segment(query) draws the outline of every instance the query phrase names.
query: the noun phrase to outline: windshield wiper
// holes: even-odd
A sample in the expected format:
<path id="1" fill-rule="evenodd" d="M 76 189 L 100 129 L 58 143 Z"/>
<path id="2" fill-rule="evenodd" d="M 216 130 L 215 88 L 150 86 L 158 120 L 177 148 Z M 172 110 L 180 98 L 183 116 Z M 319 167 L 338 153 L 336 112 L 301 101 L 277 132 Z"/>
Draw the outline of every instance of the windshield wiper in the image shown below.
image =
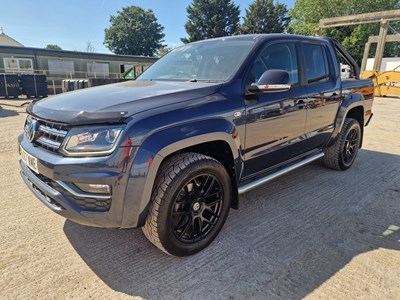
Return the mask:
<path id="1" fill-rule="evenodd" d="M 200 81 L 198 82 L 211 83 L 217 83 L 225 81 L 223 80 L 214 80 L 200 79 L 202 80 L 198 80 L 194 81 L 197 82 Z"/>

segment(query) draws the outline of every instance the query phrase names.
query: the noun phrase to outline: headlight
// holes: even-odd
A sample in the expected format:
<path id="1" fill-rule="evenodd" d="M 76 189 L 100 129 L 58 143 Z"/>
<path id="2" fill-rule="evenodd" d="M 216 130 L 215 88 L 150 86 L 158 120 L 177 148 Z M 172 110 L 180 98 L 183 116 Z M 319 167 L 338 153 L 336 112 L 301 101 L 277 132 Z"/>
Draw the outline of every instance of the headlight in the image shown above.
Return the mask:
<path id="1" fill-rule="evenodd" d="M 114 151 L 116 147 L 123 130 L 123 126 L 119 125 L 117 126 L 101 126 L 79 127 L 72 128 L 66 137 L 61 147 L 61 152 L 66 155 L 71 156 L 98 156 L 110 154 Z"/>

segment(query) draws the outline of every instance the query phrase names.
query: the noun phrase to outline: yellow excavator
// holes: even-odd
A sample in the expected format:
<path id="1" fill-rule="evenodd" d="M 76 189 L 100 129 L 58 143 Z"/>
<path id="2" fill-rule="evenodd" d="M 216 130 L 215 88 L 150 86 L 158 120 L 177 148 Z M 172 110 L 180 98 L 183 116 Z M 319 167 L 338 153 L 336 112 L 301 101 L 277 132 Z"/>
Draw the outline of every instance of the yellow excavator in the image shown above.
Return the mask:
<path id="1" fill-rule="evenodd" d="M 395 70 L 400 67 L 398 67 L 396 69 L 379 73 L 376 71 L 363 71 L 361 78 L 371 78 L 374 83 L 374 96 L 400 96 L 400 72 Z"/>

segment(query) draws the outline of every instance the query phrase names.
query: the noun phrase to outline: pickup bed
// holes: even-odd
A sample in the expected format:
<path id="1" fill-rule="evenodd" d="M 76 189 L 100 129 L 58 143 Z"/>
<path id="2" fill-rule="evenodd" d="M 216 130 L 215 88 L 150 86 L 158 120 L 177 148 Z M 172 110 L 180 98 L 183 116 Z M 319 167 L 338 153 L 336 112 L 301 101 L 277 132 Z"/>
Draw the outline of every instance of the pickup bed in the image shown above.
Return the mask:
<path id="1" fill-rule="evenodd" d="M 321 158 L 327 167 L 338 170 L 346 170 L 352 165 L 362 144 L 363 131 L 372 117 L 373 88 L 372 81 L 359 79 L 359 70 L 355 62 L 342 46 L 332 39 L 280 34 L 265 35 L 246 35 L 214 39 L 188 44 L 174 50 L 156 62 L 136 80 L 63 94 L 34 102 L 28 107 L 24 133 L 19 137 L 21 160 L 21 176 L 28 187 L 49 209 L 80 224 L 111 228 L 142 227 L 144 234 L 157 247 L 170 255 L 183 256 L 194 254 L 209 245 L 221 230 L 230 209 L 239 207 L 239 195 L 292 170 Z M 340 63 L 348 65 L 347 79 L 341 79 Z"/>

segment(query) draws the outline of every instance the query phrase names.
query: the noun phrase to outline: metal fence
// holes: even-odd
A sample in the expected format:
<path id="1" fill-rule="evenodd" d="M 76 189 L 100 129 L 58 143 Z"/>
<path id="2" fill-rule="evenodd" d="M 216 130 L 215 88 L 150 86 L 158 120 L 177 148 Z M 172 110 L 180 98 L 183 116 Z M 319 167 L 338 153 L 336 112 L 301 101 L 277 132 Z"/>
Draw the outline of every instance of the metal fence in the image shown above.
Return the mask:
<path id="1" fill-rule="evenodd" d="M 0 68 L 0 73 L 15 74 L 35 74 L 46 75 L 48 89 L 48 93 L 53 95 L 67 91 L 63 85 L 63 80 L 67 79 L 82 80 L 87 80 L 92 78 L 105 79 L 110 79 L 110 82 L 114 80 L 121 79 L 123 78 L 124 74 L 129 73 L 129 79 L 134 79 L 142 73 L 150 65 L 146 64 L 147 65 L 135 65 L 132 69 L 125 73 L 99 72 L 72 71 L 62 70 L 33 70 L 29 72 L 23 72 L 16 70 L 9 69 Z"/>

